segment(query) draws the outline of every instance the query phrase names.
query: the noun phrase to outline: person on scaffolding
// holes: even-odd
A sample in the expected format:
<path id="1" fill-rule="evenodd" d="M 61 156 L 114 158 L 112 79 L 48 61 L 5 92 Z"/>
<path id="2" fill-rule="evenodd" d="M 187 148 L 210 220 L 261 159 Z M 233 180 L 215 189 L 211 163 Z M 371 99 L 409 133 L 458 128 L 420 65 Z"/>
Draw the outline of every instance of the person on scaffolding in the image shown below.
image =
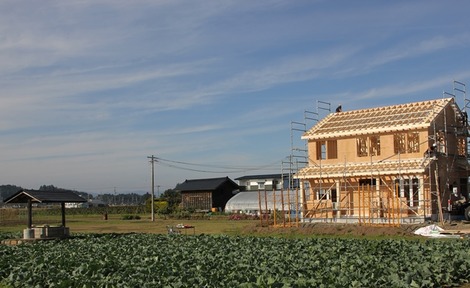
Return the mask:
<path id="1" fill-rule="evenodd" d="M 425 155 L 425 157 L 435 157 L 436 155 L 437 148 L 436 143 L 434 143 L 426 150 Z"/>

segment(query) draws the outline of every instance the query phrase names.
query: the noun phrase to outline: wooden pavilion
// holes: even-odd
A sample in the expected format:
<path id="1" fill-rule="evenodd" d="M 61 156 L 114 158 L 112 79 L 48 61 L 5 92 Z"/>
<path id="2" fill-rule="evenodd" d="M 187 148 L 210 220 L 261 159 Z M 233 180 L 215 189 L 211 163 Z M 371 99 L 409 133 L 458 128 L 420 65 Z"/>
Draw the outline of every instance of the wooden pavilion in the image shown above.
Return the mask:
<path id="1" fill-rule="evenodd" d="M 51 191 L 29 190 L 22 190 L 5 199 L 4 203 L 27 203 L 27 228 L 23 230 L 23 239 L 41 239 L 64 238 L 69 236 L 69 229 L 66 225 L 65 210 L 65 203 L 86 202 L 87 200 L 70 191 Z M 37 226 L 33 226 L 32 215 L 32 209 L 33 203 L 60 203 L 61 207 L 61 226 L 51 226 L 47 225 Z"/>

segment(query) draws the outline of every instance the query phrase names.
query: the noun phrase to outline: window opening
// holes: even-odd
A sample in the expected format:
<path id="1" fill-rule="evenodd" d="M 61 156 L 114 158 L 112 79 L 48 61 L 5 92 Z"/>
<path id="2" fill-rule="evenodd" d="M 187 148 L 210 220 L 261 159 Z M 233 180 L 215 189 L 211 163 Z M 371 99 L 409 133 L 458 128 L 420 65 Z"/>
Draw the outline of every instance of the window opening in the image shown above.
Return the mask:
<path id="1" fill-rule="evenodd" d="M 380 137 L 378 136 L 370 136 L 370 155 L 373 156 L 379 156 L 380 154 Z"/>
<path id="2" fill-rule="evenodd" d="M 443 131 L 439 131 L 436 136 L 437 136 L 437 140 L 438 152 L 446 154 L 445 136 Z"/>
<path id="3" fill-rule="evenodd" d="M 418 153 L 419 151 L 419 133 L 417 132 L 409 132 L 407 136 L 408 139 L 407 144 L 408 144 L 407 151 L 409 153 Z"/>
<path id="4" fill-rule="evenodd" d="M 367 141 L 367 137 L 360 137 L 356 139 L 357 145 L 357 156 L 359 157 L 363 157 L 368 156 Z"/>
<path id="5" fill-rule="evenodd" d="M 394 153 L 396 154 L 400 153 L 402 154 L 406 153 L 405 134 L 400 133 L 398 134 L 394 134 Z"/>
<path id="6" fill-rule="evenodd" d="M 326 159 L 326 146 L 325 141 L 317 141 L 316 144 L 316 152 L 317 160 L 322 160 Z"/>
<path id="7" fill-rule="evenodd" d="M 458 141 L 457 145 L 458 153 L 459 156 L 466 156 L 466 138 L 464 137 L 458 137 L 457 141 Z"/>

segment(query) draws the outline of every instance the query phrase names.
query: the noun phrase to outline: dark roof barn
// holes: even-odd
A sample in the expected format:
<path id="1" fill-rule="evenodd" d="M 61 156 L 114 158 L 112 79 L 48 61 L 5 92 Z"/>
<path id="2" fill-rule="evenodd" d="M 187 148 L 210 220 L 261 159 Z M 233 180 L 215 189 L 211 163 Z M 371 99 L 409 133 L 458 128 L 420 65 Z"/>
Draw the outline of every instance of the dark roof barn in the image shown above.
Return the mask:
<path id="1" fill-rule="evenodd" d="M 221 210 L 223 210 L 227 202 L 239 188 L 238 184 L 237 184 L 228 177 L 223 177 L 219 178 L 199 179 L 185 180 L 183 183 L 176 185 L 175 190 L 180 191 L 182 196 L 182 206 L 184 209 L 205 210 L 210 210 L 214 208 Z"/>

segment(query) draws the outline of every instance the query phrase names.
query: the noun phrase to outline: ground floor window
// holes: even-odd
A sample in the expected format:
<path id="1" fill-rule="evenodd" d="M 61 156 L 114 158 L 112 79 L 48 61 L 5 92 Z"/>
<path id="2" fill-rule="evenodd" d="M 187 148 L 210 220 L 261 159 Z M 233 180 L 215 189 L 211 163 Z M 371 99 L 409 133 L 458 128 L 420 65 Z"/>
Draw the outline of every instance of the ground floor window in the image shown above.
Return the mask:
<path id="1" fill-rule="evenodd" d="M 405 178 L 395 179 L 394 184 L 395 197 L 406 198 L 406 202 L 408 206 L 412 207 L 419 206 L 419 179 L 415 177 L 411 178 Z"/>

